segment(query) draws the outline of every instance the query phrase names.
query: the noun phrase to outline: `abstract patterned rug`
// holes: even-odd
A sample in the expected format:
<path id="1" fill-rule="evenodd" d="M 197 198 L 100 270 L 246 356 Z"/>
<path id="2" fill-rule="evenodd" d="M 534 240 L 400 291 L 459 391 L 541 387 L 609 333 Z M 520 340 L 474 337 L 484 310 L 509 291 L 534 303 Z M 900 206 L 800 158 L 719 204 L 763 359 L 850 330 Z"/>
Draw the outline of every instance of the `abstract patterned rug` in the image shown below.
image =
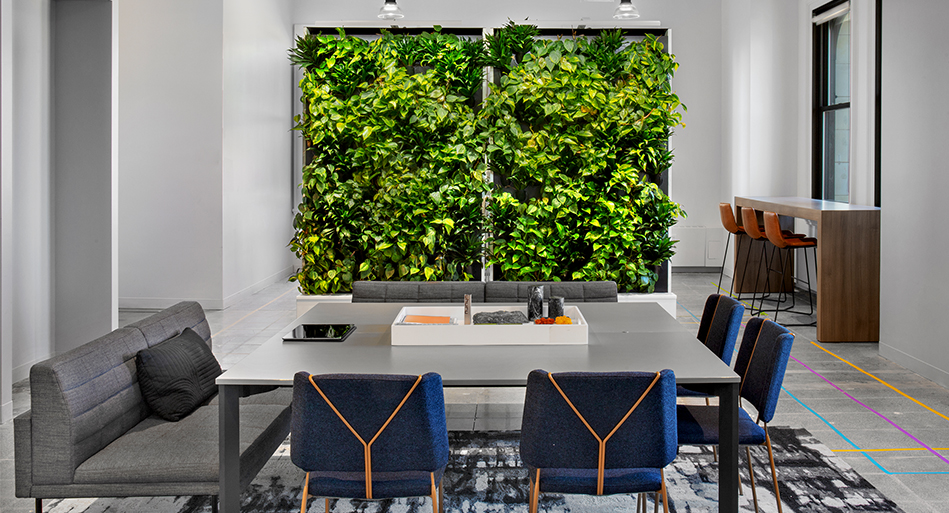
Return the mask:
<path id="1" fill-rule="evenodd" d="M 804 429 L 771 427 L 784 512 L 902 512 L 899 508 Z M 527 511 L 527 477 L 518 455 L 518 432 L 450 432 L 451 458 L 445 479 L 445 512 L 518 513 Z M 681 447 L 679 457 L 666 470 L 671 512 L 717 512 L 717 468 L 708 447 Z M 291 464 L 288 441 L 281 446 L 242 497 L 242 513 L 292 512 L 299 510 L 304 473 Z M 148 512 L 153 513 L 205 513 L 211 511 L 206 497 L 161 497 L 117 499 L 75 499 L 45 502 L 47 512 L 62 513 Z M 574 495 L 541 494 L 540 511 L 557 513 L 635 511 L 636 498 L 624 495 L 597 497 Z M 400 499 L 379 501 L 331 500 L 333 513 L 431 513 L 429 499 Z M 762 512 L 777 512 L 771 481 L 767 454 L 764 448 L 752 448 L 759 505 Z M 753 511 L 745 460 L 742 456 L 744 495 L 739 498 L 742 511 Z M 323 499 L 310 499 L 308 512 L 323 512 Z"/>

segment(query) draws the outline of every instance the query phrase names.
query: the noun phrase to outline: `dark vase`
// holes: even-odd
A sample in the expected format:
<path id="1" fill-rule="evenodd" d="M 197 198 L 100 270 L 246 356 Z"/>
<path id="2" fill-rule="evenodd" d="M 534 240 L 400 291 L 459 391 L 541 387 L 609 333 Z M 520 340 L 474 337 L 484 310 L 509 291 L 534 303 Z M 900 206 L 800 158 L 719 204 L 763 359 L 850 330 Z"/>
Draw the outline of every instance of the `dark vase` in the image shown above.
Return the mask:
<path id="1" fill-rule="evenodd" d="M 559 317 L 564 315 L 564 297 L 559 297 L 551 296 L 548 301 L 548 317 L 553 318 Z"/>
<path id="2" fill-rule="evenodd" d="M 543 317 L 543 305 L 544 285 L 536 285 L 530 287 L 528 301 L 528 317 L 529 321 L 534 321 L 535 319 Z"/>

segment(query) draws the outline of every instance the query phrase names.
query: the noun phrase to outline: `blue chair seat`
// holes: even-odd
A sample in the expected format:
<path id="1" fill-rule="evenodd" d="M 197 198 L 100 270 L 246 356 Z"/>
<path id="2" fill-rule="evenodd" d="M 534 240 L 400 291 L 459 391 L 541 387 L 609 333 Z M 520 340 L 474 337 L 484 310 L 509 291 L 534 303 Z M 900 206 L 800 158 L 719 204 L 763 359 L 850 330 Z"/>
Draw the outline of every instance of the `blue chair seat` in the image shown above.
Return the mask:
<path id="1" fill-rule="evenodd" d="M 432 478 L 430 472 L 420 471 L 402 471 L 398 472 L 372 472 L 372 486 L 374 497 L 384 497 L 388 498 L 425 496 L 431 494 Z M 310 472 L 309 485 L 312 490 L 319 490 L 320 496 L 331 497 L 365 499 L 365 474 L 361 472 Z M 436 484 L 440 482 L 445 470 L 445 466 L 435 472 L 434 480 Z"/>
<path id="2" fill-rule="evenodd" d="M 656 491 L 662 487 L 662 477 L 659 469 L 638 468 L 640 469 L 606 469 L 604 475 L 604 495 L 619 494 L 627 494 Z M 568 469 L 541 469 L 541 491 L 545 493 L 588 494 L 595 494 L 597 486 L 597 469 Z M 532 474 L 537 469 L 529 469 Z"/>
<path id="3" fill-rule="evenodd" d="M 705 406 L 677 405 L 678 442 L 682 445 L 718 445 L 719 439 L 718 406 Z M 739 408 L 739 445 L 759 445 L 765 443 L 765 432 L 744 409 Z"/>

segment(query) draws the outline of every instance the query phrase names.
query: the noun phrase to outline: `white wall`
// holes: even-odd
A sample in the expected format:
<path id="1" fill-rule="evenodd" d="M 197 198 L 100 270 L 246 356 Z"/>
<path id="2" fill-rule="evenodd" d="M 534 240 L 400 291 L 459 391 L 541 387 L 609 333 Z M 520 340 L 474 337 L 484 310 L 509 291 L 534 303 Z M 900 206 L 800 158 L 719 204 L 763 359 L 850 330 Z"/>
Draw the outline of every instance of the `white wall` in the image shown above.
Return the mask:
<path id="1" fill-rule="evenodd" d="M 119 285 L 120 307 L 164 307 L 185 298 L 199 300 L 207 308 L 222 308 L 223 198 L 222 162 L 223 0 L 120 0 L 119 23 L 119 111 L 118 115 L 119 223 Z"/>
<path id="2" fill-rule="evenodd" d="M 224 4 L 223 54 L 223 297 L 225 304 L 235 302 L 244 296 L 290 275 L 293 268 L 293 256 L 287 246 L 292 234 L 292 193 L 296 185 L 292 181 L 292 140 L 294 85 L 291 65 L 286 52 L 293 45 L 292 0 L 226 0 Z"/>
<path id="3" fill-rule="evenodd" d="M 51 355 L 52 304 L 51 285 L 52 266 L 51 255 L 52 228 L 50 193 L 50 57 L 49 0 L 12 0 L 12 100 L 11 104 L 12 128 L 10 147 L 3 149 L 4 155 L 9 151 L 12 162 L 4 177 L 3 186 L 10 186 L 9 222 L 3 222 L 4 235 L 4 255 L 10 258 L 4 262 L 3 287 L 9 286 L 9 296 L 3 295 L 4 320 L 9 318 L 9 334 L 4 326 L 4 335 L 11 337 L 3 343 L 11 345 L 12 382 L 28 377 L 29 365 Z"/>
<path id="4" fill-rule="evenodd" d="M 54 352 L 61 353 L 105 334 L 113 329 L 113 317 L 117 310 L 112 291 L 113 252 L 112 247 L 112 64 L 112 2 L 108 0 L 52 0 L 52 157 L 54 229 L 53 274 Z"/>
<path id="5" fill-rule="evenodd" d="M 292 72 L 286 53 L 293 41 L 290 0 L 148 0 L 122 3 L 119 27 L 119 302 L 122 307 L 160 308 L 185 299 L 198 300 L 207 309 L 220 309 L 292 273 L 292 255 L 286 246 L 291 236 Z"/>
<path id="6" fill-rule="evenodd" d="M 883 3 L 882 163 L 881 288 L 881 355 L 945 386 L 949 386 L 949 355 L 946 331 L 941 321 L 949 300 L 949 290 L 946 286 L 946 257 L 949 245 L 940 229 L 934 237 L 933 222 L 937 227 L 945 216 L 944 203 L 949 186 L 949 148 L 946 143 L 949 138 L 949 98 L 945 93 L 945 84 L 949 83 L 949 62 L 946 57 L 949 35 L 944 23 L 949 17 L 949 3 L 939 0 L 903 0 Z"/>
<path id="7" fill-rule="evenodd" d="M 13 126 L 12 108 L 13 104 L 13 19 L 12 0 L 0 0 L 0 423 L 8 421 L 12 416 L 12 375 L 13 371 L 12 358 L 12 308 L 7 305 L 12 305 L 12 220 Z"/>
<path id="8" fill-rule="evenodd" d="M 677 158 L 669 175 L 671 197 L 685 208 L 688 216 L 672 234 L 681 238 L 682 255 L 673 264 L 687 266 L 720 266 L 724 230 L 719 229 L 718 194 L 708 192 L 720 190 L 722 143 L 721 135 L 722 103 L 722 34 L 721 0 L 636 0 L 636 4 L 644 20 L 658 20 L 672 32 L 672 50 L 681 66 L 674 79 L 674 89 L 689 109 L 684 118 L 687 127 L 677 129 L 671 142 Z M 635 22 L 622 22 L 611 19 L 616 2 L 593 2 L 578 0 L 526 0 L 515 2 L 503 0 L 484 0 L 476 2 L 456 0 L 401 0 L 399 5 L 405 14 L 404 23 L 439 23 L 445 26 L 494 27 L 506 24 L 508 19 L 552 26 L 584 24 L 598 26 L 635 26 Z M 294 20 L 296 24 L 378 23 L 377 14 L 383 2 L 374 0 L 361 0 L 348 2 L 296 0 Z M 715 250 L 708 247 L 716 242 Z"/>

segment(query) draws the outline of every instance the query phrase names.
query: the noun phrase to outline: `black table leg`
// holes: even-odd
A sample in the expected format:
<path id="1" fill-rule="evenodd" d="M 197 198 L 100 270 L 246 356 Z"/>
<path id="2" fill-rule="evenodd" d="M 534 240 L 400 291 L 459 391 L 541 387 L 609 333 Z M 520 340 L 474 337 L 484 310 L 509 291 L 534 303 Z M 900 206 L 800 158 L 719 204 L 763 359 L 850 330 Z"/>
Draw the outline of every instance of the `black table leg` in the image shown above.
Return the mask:
<path id="1" fill-rule="evenodd" d="M 738 512 L 739 469 L 738 454 L 739 456 L 738 433 L 739 383 L 732 383 L 719 386 L 718 391 L 720 409 L 719 416 L 719 512 Z"/>
<path id="2" fill-rule="evenodd" d="M 221 513 L 238 513 L 240 509 L 240 448 L 239 429 L 240 415 L 239 406 L 240 386 L 230 385 L 219 385 L 219 478 L 220 482 L 219 499 Z"/>

